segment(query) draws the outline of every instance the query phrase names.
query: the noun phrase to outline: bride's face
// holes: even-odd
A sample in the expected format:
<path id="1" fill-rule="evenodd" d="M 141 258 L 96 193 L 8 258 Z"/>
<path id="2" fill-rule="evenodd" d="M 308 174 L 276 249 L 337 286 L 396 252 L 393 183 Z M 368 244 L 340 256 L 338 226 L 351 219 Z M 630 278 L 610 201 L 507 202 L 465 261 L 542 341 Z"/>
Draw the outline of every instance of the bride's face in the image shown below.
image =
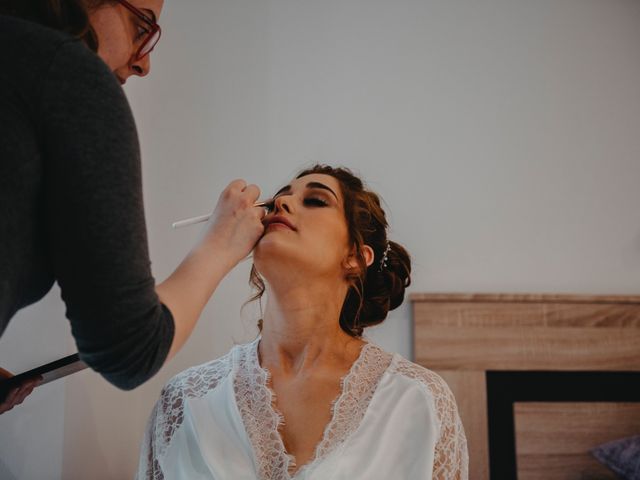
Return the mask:
<path id="1" fill-rule="evenodd" d="M 314 275 L 306 278 L 320 278 L 339 279 L 344 278 L 345 261 L 350 251 L 348 229 L 343 206 L 343 198 L 339 181 L 330 175 L 318 174 L 311 174 L 294 180 L 278 191 L 274 198 L 274 209 L 264 218 L 265 232 L 254 251 L 254 263 L 258 271 L 269 281 L 283 274 Z"/>

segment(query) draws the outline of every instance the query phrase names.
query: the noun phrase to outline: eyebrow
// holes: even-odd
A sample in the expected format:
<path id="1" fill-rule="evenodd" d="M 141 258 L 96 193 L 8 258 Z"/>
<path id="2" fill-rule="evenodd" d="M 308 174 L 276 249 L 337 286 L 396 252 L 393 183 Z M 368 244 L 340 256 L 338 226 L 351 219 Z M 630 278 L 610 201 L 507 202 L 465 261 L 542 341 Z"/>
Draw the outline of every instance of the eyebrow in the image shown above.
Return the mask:
<path id="1" fill-rule="evenodd" d="M 310 182 L 306 184 L 306 189 L 321 189 L 326 190 L 332 193 L 338 201 L 338 197 L 334 191 L 329 187 L 322 183 L 318 182 Z M 279 190 L 273 197 L 274 199 L 282 193 L 289 192 L 291 189 L 291 185 L 287 185 Z"/>

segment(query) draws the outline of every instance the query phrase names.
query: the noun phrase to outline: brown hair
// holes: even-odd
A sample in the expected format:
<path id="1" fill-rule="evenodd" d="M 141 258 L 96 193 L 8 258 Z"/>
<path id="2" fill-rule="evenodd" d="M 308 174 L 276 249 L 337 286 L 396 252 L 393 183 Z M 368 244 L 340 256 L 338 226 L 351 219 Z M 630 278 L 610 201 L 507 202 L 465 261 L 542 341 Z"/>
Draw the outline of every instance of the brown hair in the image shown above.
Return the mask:
<path id="1" fill-rule="evenodd" d="M 83 40 L 92 51 L 97 52 L 98 48 L 98 42 L 97 37 L 89 22 L 88 12 L 101 6 L 116 3 L 117 0 L 0 0 L 0 14 L 20 17 L 40 24 L 44 26 L 65 32 L 76 38 Z"/>
<path id="2" fill-rule="evenodd" d="M 343 195 L 344 212 L 348 228 L 349 240 L 354 250 L 360 269 L 347 276 L 350 286 L 342 307 L 339 322 L 343 331 L 355 337 L 361 336 L 364 328 L 381 323 L 390 311 L 401 305 L 404 299 L 405 290 L 410 284 L 411 263 L 409 254 L 400 244 L 387 240 L 387 220 L 378 195 L 366 189 L 361 180 L 347 168 L 336 168 L 325 165 L 316 165 L 299 173 L 295 178 L 299 178 L 312 174 L 323 174 L 332 176 L 339 181 Z M 250 283 L 258 291 L 249 301 L 261 298 L 265 290 L 265 285 L 254 265 L 251 270 Z M 375 256 L 373 263 L 367 267 L 363 253 L 364 244 L 373 248 Z M 386 266 L 382 266 L 381 261 L 388 246 Z M 257 326 L 262 327 L 262 319 Z"/>

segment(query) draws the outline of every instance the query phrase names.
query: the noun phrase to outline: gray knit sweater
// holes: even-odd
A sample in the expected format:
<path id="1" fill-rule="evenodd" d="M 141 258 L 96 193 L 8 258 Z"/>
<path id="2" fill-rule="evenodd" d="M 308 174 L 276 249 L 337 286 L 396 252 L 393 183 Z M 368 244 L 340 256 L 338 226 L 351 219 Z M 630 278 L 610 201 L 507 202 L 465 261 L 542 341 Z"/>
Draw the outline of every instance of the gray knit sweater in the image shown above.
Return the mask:
<path id="1" fill-rule="evenodd" d="M 158 299 L 150 269 L 143 205 L 139 148 L 134 120 L 121 87 L 108 67 L 81 42 L 61 33 L 24 20 L 0 15 L 0 336 L 11 318 L 19 309 L 40 299 L 58 282 L 81 358 L 110 382 L 123 389 L 134 388 L 154 375 L 165 360 L 173 338 L 174 325 L 171 313 Z"/>

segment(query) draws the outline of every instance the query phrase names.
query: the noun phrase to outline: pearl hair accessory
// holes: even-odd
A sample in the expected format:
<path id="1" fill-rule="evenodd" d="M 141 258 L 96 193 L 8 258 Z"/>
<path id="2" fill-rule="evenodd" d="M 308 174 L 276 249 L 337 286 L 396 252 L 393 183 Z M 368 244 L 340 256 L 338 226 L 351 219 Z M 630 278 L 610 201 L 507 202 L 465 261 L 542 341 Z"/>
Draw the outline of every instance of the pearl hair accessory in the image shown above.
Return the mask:
<path id="1" fill-rule="evenodd" d="M 380 262 L 378 271 L 381 272 L 386 266 L 387 268 L 388 253 L 390 250 L 390 243 L 388 242 Z"/>

